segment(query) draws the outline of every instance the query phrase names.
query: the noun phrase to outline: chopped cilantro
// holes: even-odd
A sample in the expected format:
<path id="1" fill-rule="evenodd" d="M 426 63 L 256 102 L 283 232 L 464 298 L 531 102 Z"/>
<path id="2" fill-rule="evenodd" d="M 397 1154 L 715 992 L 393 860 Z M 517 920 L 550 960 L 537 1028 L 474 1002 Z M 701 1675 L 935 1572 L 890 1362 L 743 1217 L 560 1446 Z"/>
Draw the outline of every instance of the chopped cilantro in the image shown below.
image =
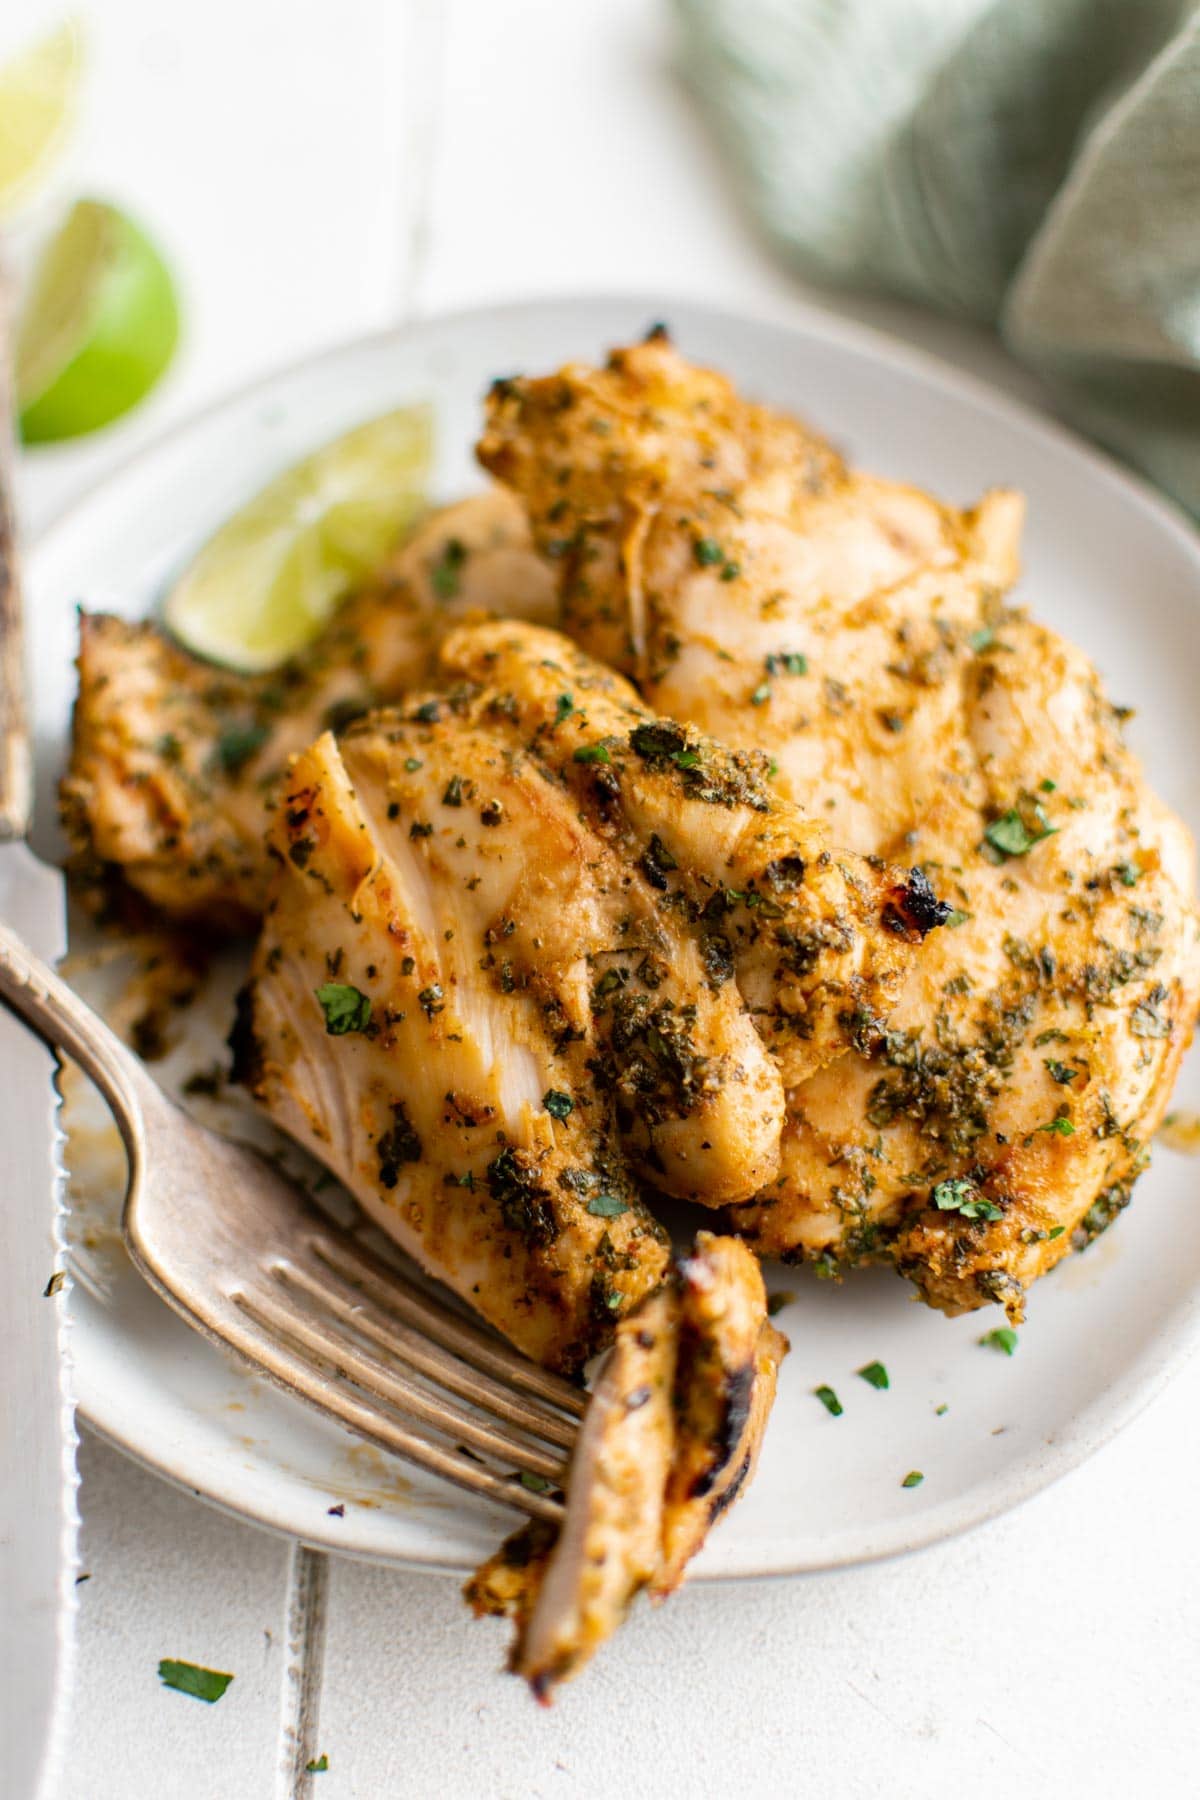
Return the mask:
<path id="1" fill-rule="evenodd" d="M 880 1361 L 873 1361 L 856 1370 L 859 1377 L 878 1390 L 887 1390 L 890 1386 L 889 1376 L 885 1366 Z"/>
<path id="2" fill-rule="evenodd" d="M 461 573 L 468 556 L 467 548 L 458 538 L 450 538 L 446 543 L 439 558 L 430 567 L 431 586 L 436 597 L 442 601 L 456 597 L 461 588 Z"/>
<path id="3" fill-rule="evenodd" d="M 949 1411 L 948 1403 L 940 1403 L 935 1409 L 935 1416 L 943 1416 Z"/>
<path id="4" fill-rule="evenodd" d="M 418 1001 L 428 1018 L 432 1019 L 434 1015 L 444 1010 L 444 1001 L 443 990 L 440 984 L 434 983 L 420 990 L 418 997 Z"/>
<path id="5" fill-rule="evenodd" d="M 844 1409 L 834 1390 L 829 1385 L 820 1385 L 812 1391 L 832 1417 L 842 1416 Z"/>
<path id="6" fill-rule="evenodd" d="M 1002 1210 L 981 1194 L 972 1182 L 962 1177 L 939 1182 L 933 1189 L 930 1196 L 934 1205 L 941 1211 L 956 1212 L 967 1219 L 997 1220 L 1003 1217 Z"/>
<path id="7" fill-rule="evenodd" d="M 1048 1240 L 1054 1240 L 1064 1234 L 1065 1227 L 1061 1225 L 1052 1228 L 1048 1231 L 1047 1236 Z"/>
<path id="8" fill-rule="evenodd" d="M 574 1102 L 570 1095 L 562 1091 L 550 1089 L 543 1095 L 543 1103 L 546 1110 L 552 1117 L 561 1120 L 565 1119 L 573 1112 Z"/>
<path id="9" fill-rule="evenodd" d="M 974 653 L 981 654 L 992 646 L 995 641 L 995 631 L 990 627 L 983 627 L 969 634 L 967 640 L 969 646 Z"/>
<path id="10" fill-rule="evenodd" d="M 978 1339 L 980 1345 L 997 1349 L 1010 1358 L 1017 1348 L 1018 1336 L 1016 1330 L 1007 1326 L 992 1329 Z"/>
<path id="11" fill-rule="evenodd" d="M 158 1674 L 161 1682 L 166 1686 L 211 1704 L 220 1699 L 234 1678 L 233 1674 L 216 1671 L 184 1661 L 163 1658 L 158 1665 Z"/>
<path id="12" fill-rule="evenodd" d="M 615 1194 L 601 1193 L 589 1199 L 585 1209 L 591 1215 L 603 1218 L 614 1218 L 622 1216 L 630 1210 L 628 1203 Z"/>
<path id="13" fill-rule="evenodd" d="M 916 1470 L 910 1470 L 903 1479 L 901 1486 L 906 1489 L 911 1489 L 919 1486 L 925 1478 L 923 1472 Z"/>
<path id="14" fill-rule="evenodd" d="M 419 759 L 410 755 L 405 761 L 404 766 L 407 772 L 411 773 L 419 771 L 423 766 L 423 762 Z"/>
<path id="15" fill-rule="evenodd" d="M 1057 832 L 1058 828 L 1051 825 L 1039 802 L 1033 809 L 1037 828 L 1030 830 L 1018 809 L 1011 809 L 990 823 L 984 831 L 984 841 L 1000 859 L 1025 855 L 1037 844 Z"/>
<path id="16" fill-rule="evenodd" d="M 970 912 L 957 908 L 952 908 L 942 924 L 948 928 L 956 928 L 969 921 L 973 916 Z"/>
<path id="17" fill-rule="evenodd" d="M 767 1313 L 769 1317 L 774 1317 L 797 1298 L 795 1292 L 790 1290 L 782 1290 L 772 1293 L 767 1299 Z"/>
<path id="18" fill-rule="evenodd" d="M 307 1773 L 327 1772 L 329 1768 L 328 1754 L 323 1752 L 318 1758 L 306 1761 L 305 1769 Z"/>
<path id="19" fill-rule="evenodd" d="M 768 675 L 774 675 L 781 672 L 794 676 L 804 676 L 808 671 L 808 660 L 806 655 L 800 652 L 782 651 L 768 654 L 763 661 Z"/>
<path id="20" fill-rule="evenodd" d="M 1144 872 L 1136 863 L 1125 861 L 1116 866 L 1114 872 L 1121 884 L 1127 887 L 1135 887 Z"/>
<path id="21" fill-rule="evenodd" d="M 336 982 L 327 982 L 314 991 L 325 1017 L 327 1035 L 341 1035 L 364 1032 L 371 1019 L 372 1007 L 370 999 L 355 986 Z"/>
<path id="22" fill-rule="evenodd" d="M 217 752 L 221 765 L 228 774 L 236 775 L 250 761 L 266 741 L 270 734 L 269 728 L 263 725 L 234 726 L 225 727 L 217 740 Z"/>
<path id="23" fill-rule="evenodd" d="M 550 1490 L 551 1484 L 547 1478 L 532 1472 L 522 1471 L 519 1475 L 520 1484 L 529 1491 L 539 1493 L 544 1493 Z"/>
<path id="24" fill-rule="evenodd" d="M 753 691 L 750 696 L 750 703 L 754 706 L 761 706 L 769 700 L 771 692 L 770 683 L 764 679 Z"/>
<path id="25" fill-rule="evenodd" d="M 741 564 L 731 560 L 726 562 L 720 573 L 720 579 L 724 582 L 731 582 L 739 577 L 741 573 Z"/>
<path id="26" fill-rule="evenodd" d="M 712 566 L 726 562 L 725 554 L 719 543 L 711 537 L 705 537 L 693 541 L 693 552 L 696 562 L 702 566 Z"/>
<path id="27" fill-rule="evenodd" d="M 566 693 L 560 693 L 557 698 L 554 725 L 557 726 L 569 718 L 575 713 L 576 709 L 572 696 Z"/>
<path id="28" fill-rule="evenodd" d="M 612 760 L 610 752 L 606 744 L 600 742 L 595 744 L 582 746 L 575 749 L 573 753 L 573 761 L 583 764 L 599 763 L 610 764 Z"/>
<path id="29" fill-rule="evenodd" d="M 1044 1058 L 1044 1065 L 1054 1081 L 1063 1085 L 1069 1085 L 1075 1080 L 1080 1071 L 1072 1066 L 1052 1058 Z"/>
<path id="30" fill-rule="evenodd" d="M 1069 1118 L 1061 1115 L 1035 1128 L 1039 1131 L 1064 1136 L 1074 1135 L 1075 1127 Z"/>
<path id="31" fill-rule="evenodd" d="M 1043 778 L 1039 784 L 1040 791 L 1047 794 L 1053 793 L 1057 791 L 1057 783 L 1049 778 Z"/>

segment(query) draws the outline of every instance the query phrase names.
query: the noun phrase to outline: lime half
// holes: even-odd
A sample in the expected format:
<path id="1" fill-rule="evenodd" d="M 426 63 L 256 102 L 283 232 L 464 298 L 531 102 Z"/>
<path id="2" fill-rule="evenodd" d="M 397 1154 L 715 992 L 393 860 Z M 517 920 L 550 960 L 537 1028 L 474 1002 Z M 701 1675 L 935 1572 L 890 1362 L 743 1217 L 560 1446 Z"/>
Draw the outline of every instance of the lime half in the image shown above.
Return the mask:
<path id="1" fill-rule="evenodd" d="M 328 444 L 271 481 L 210 539 L 166 599 L 165 620 L 172 632 L 192 653 L 248 673 L 269 670 L 312 643 L 343 598 L 371 574 L 413 521 L 422 505 L 431 456 L 432 428 L 428 408 L 415 407 L 384 414 Z"/>
<path id="2" fill-rule="evenodd" d="M 74 118 L 81 64 L 80 37 L 75 23 L 66 23 L 0 67 L 0 215 L 10 215 L 24 202 L 56 154 Z"/>
<path id="3" fill-rule="evenodd" d="M 179 334 L 179 314 L 172 278 L 159 253 L 142 231 L 116 208 L 93 199 L 78 202 L 42 256 L 23 314 L 16 344 L 16 383 L 22 437 L 28 444 L 70 438 L 107 424 L 138 404 L 170 363 Z"/>

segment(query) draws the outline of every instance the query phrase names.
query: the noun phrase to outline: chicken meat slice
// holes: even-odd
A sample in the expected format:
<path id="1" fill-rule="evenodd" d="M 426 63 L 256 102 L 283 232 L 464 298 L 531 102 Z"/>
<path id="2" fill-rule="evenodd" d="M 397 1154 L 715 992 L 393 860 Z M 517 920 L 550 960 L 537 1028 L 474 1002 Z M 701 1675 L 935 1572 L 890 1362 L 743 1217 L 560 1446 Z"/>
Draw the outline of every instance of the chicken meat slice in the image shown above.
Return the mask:
<path id="1" fill-rule="evenodd" d="M 385 1227 L 533 1356 L 573 1368 L 663 1270 L 664 1243 L 633 1193 L 635 1176 L 672 1195 L 712 1206 L 747 1199 L 779 1176 L 785 1065 L 816 1066 L 845 1042 L 840 1016 L 861 1004 L 886 1009 L 920 933 L 913 914 L 937 903 L 916 883 L 828 853 L 823 833 L 763 787 L 755 757 L 733 755 L 646 712 L 625 683 L 551 631 L 500 622 L 460 627 L 442 647 L 447 688 L 373 714 L 294 758 L 271 829 L 276 872 L 237 1031 L 238 1071 L 277 1121 L 323 1159 Z M 778 993 L 761 1006 L 754 995 L 778 967 Z"/>
<path id="2" fill-rule="evenodd" d="M 826 829 L 770 788 L 768 759 L 753 751 L 732 753 L 696 732 L 646 710 L 630 686 L 554 632 L 498 621 L 457 629 L 442 647 L 442 669 L 495 692 L 521 752 L 535 756 L 615 854 L 625 891 L 641 900 L 642 916 L 630 909 L 609 941 L 611 961 L 595 985 L 594 1000 L 618 1042 L 639 1045 L 637 1077 L 618 1079 L 619 1101 L 631 1120 L 641 1109 L 638 1096 L 656 1090 L 653 1064 L 679 1066 L 679 1079 L 705 1085 L 716 1073 L 707 1067 L 687 1073 L 695 1049 L 684 1041 L 670 984 L 681 980 L 704 1017 L 704 995 L 733 995 L 750 1016 L 781 1083 L 795 1082 L 845 1050 L 848 1017 L 864 1002 L 888 1010 L 919 941 L 948 914 L 920 873 L 834 851 Z M 662 1147 L 657 1143 L 648 1163 L 652 1179 Z"/>
<path id="3" fill-rule="evenodd" d="M 571 364 L 552 377 L 498 381 L 491 390 L 478 458 L 527 508 L 537 548 L 559 572 L 563 628 L 588 650 L 636 680 L 645 701 L 671 716 L 688 717 L 720 739 L 731 716 L 744 742 L 767 703 L 796 717 L 837 706 L 836 671 L 813 660 L 812 682 L 795 688 L 815 619 L 836 632 L 845 613 L 907 579 L 927 574 L 926 593 L 936 594 L 942 578 L 970 564 L 976 579 L 996 590 L 1012 584 L 1022 512 L 1019 496 L 997 492 L 972 512 L 945 507 L 920 490 L 851 470 L 825 440 L 787 415 L 744 400 L 724 377 L 687 362 L 658 327 L 644 343 L 613 352 L 603 369 Z"/>
<path id="4" fill-rule="evenodd" d="M 504 382 L 495 392 L 480 456 L 529 506 L 536 540 L 560 568 L 567 628 L 638 676 L 644 696 L 735 746 L 769 752 L 779 787 L 827 821 L 833 840 L 864 855 L 911 859 L 956 910 L 914 963 L 890 1022 L 863 1008 L 849 1025 L 854 1049 L 803 1079 L 790 1079 L 781 1178 L 730 1216 L 763 1252 L 816 1261 L 827 1275 L 860 1260 L 889 1259 L 950 1314 L 994 1300 L 1019 1321 L 1029 1284 L 1070 1251 L 1084 1248 L 1127 1202 L 1191 1034 L 1200 992 L 1192 845 L 1186 829 L 1151 793 L 1095 671 L 1079 651 L 1005 604 L 1003 590 L 1015 576 L 1020 501 L 997 493 L 973 513 L 952 513 L 925 496 L 851 473 L 801 427 L 740 397 L 658 340 L 615 355 L 604 370 L 570 368 L 547 380 Z"/>
<path id="5" fill-rule="evenodd" d="M 711 1526 L 743 1492 L 753 1473 L 787 1342 L 767 1320 L 765 1289 L 756 1259 L 740 1241 L 701 1232 L 691 1254 L 679 1260 L 670 1279 L 622 1320 L 590 1398 L 568 1474 L 565 1517 L 561 1530 L 537 1520 L 511 1536 L 467 1584 L 464 1593 L 477 1615 L 506 1616 L 517 1624 L 509 1665 L 546 1702 L 556 1684 L 575 1675 L 619 1625 L 642 1588 L 660 1600 L 675 1589 Z"/>
<path id="6" fill-rule="evenodd" d="M 244 677 L 193 658 L 155 624 L 84 612 L 80 619 L 79 682 L 69 769 L 62 785 L 62 810 L 80 884 L 99 906 L 111 895 L 114 877 L 165 915 L 217 931 L 251 928 L 261 913 L 269 875 L 264 843 L 266 818 L 286 762 L 327 726 L 336 727 L 426 678 L 446 627 L 475 609 L 543 620 L 551 615 L 554 594 L 547 566 L 533 552 L 523 511 L 505 491 L 495 488 L 433 514 L 411 536 L 366 590 L 347 601 L 312 650 L 267 677 Z"/>
<path id="7" fill-rule="evenodd" d="M 661 1561 L 650 1586 L 653 1597 L 661 1599 L 678 1587 L 688 1562 L 699 1551 L 712 1525 L 732 1505 L 752 1479 L 768 1417 L 774 1402 L 779 1365 L 790 1346 L 767 1318 L 765 1291 L 759 1262 L 740 1239 L 699 1232 L 692 1253 L 676 1262 L 680 1304 L 680 1326 L 674 1389 L 674 1448 L 663 1500 Z"/>

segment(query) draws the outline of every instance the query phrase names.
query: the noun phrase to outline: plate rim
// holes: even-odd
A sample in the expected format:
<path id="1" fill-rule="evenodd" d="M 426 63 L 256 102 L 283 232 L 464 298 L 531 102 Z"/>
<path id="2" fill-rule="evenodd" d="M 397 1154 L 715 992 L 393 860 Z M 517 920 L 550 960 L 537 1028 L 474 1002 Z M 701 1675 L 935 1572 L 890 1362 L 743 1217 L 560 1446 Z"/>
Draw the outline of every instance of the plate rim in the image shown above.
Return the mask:
<path id="1" fill-rule="evenodd" d="M 514 316 L 619 309 L 651 318 L 701 319 L 715 329 L 755 329 L 832 344 L 869 361 L 887 363 L 982 414 L 1008 422 L 1090 470 L 1167 533 L 1200 573 L 1200 538 L 1182 508 L 1096 443 L 1083 438 L 1061 420 L 932 351 L 806 299 L 782 307 L 715 305 L 690 295 L 617 289 L 511 298 L 497 303 L 449 308 L 373 331 L 346 336 L 307 355 L 283 361 L 164 425 L 57 509 L 30 540 L 24 553 L 31 564 L 73 529 L 76 517 L 155 460 L 164 447 L 292 379 L 355 354 L 403 344 L 442 327 L 481 329 Z M 861 1527 L 858 1534 L 876 1541 L 800 1561 L 740 1564 L 736 1569 L 699 1567 L 692 1580 L 708 1582 L 781 1579 L 888 1560 L 964 1534 L 1015 1508 L 1067 1475 L 1111 1441 L 1160 1396 L 1200 1342 L 1200 1286 L 1172 1308 L 1141 1355 L 1053 1441 L 1034 1444 L 1002 1474 L 961 1495 L 922 1515 L 909 1526 Z M 228 1514 L 288 1539 L 355 1558 L 435 1573 L 463 1573 L 464 1562 L 415 1549 L 397 1553 L 370 1543 L 369 1520 L 340 1519 L 338 1533 L 323 1525 L 300 1532 L 288 1504 L 274 1505 L 229 1491 L 237 1482 L 213 1482 L 201 1489 L 176 1450 L 174 1467 L 166 1446 L 157 1455 L 82 1400 L 77 1414 L 94 1434 L 161 1478 Z M 78 1337 L 73 1329 L 69 1349 L 72 1385 L 78 1389 Z"/>

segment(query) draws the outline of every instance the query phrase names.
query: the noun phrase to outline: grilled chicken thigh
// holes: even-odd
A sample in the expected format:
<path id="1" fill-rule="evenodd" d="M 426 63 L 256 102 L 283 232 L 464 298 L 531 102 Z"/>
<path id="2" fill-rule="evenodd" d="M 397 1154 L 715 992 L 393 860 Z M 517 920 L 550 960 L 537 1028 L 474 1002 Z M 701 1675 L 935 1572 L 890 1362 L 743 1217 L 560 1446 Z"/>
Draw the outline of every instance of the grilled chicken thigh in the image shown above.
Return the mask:
<path id="1" fill-rule="evenodd" d="M 466 612 L 482 609 L 536 619 L 549 617 L 553 593 L 547 568 L 532 552 L 523 511 L 503 490 L 494 489 L 433 514 L 408 540 L 369 588 L 346 603 L 311 652 L 267 677 L 244 677 L 195 659 L 153 624 L 86 612 L 80 619 L 79 686 L 70 766 L 62 787 L 63 818 L 76 853 L 77 871 L 94 882 L 99 898 L 115 874 L 162 913 L 214 930 L 247 928 L 260 916 L 267 886 L 266 817 L 287 759 L 318 735 L 426 678 L 444 630 Z"/>
<path id="2" fill-rule="evenodd" d="M 755 716 L 769 696 L 779 719 L 836 707 L 836 668 L 814 665 L 812 687 L 788 688 L 805 658 L 796 630 L 840 632 L 846 611 L 864 603 L 861 623 L 869 623 L 888 589 L 927 570 L 926 602 L 940 591 L 940 579 L 971 560 L 980 579 L 998 587 L 1012 583 L 1022 506 L 1018 495 L 997 492 L 972 513 L 947 508 L 917 489 L 851 471 L 825 441 L 786 415 L 743 400 L 725 378 L 688 363 L 659 331 L 644 343 L 615 353 L 603 369 L 571 364 L 554 376 L 494 383 L 477 452 L 484 467 L 513 490 L 528 512 L 536 546 L 559 572 L 563 628 L 587 649 L 636 681 L 646 702 L 669 715 L 694 717 L 718 737 L 727 714 Z M 909 659 L 937 648 L 928 631 Z"/>
<path id="3" fill-rule="evenodd" d="M 552 632 L 498 621 L 457 629 L 440 654 L 447 688 L 351 725 L 338 745 L 328 733 L 292 763 L 271 831 L 277 867 L 239 1033 L 239 1070 L 276 1119 L 324 1159 L 381 1221 L 535 1357 L 576 1367 L 621 1312 L 660 1277 L 666 1256 L 661 1237 L 635 1198 L 632 1174 L 670 1194 L 712 1205 L 746 1200 L 779 1177 L 785 1072 L 810 1073 L 845 1045 L 845 1018 L 887 1009 L 923 930 L 937 921 L 938 904 L 922 883 L 829 851 L 824 832 L 764 786 L 761 758 L 733 754 L 646 711 L 625 683 Z"/>
<path id="4" fill-rule="evenodd" d="M 955 513 L 917 492 L 856 474 L 799 424 L 742 400 L 722 378 L 692 367 L 658 336 L 596 370 L 573 366 L 546 380 L 501 382 L 493 392 L 480 457 L 528 506 L 537 546 L 559 567 L 566 628 L 637 678 L 644 698 L 735 746 L 769 752 L 780 788 L 827 822 L 832 840 L 861 853 L 914 861 L 956 910 L 914 964 L 890 1022 L 858 1009 L 850 1052 L 805 1078 L 790 1071 L 782 1176 L 731 1216 L 764 1252 L 817 1260 L 827 1274 L 863 1258 L 890 1257 L 936 1305 L 951 1313 L 998 1300 L 1017 1321 L 1029 1283 L 1072 1249 L 1082 1248 L 1125 1204 L 1163 1110 L 1200 1001 L 1191 840 L 1148 788 L 1092 667 L 1064 640 L 1004 607 L 1003 591 L 1015 576 L 1020 507 L 1013 495 L 994 494 L 974 513 Z"/>
<path id="5" fill-rule="evenodd" d="M 622 1320 L 590 1399 L 568 1475 L 565 1521 L 560 1531 L 538 1520 L 516 1532 L 467 1584 L 464 1592 L 477 1615 L 508 1616 L 518 1626 L 509 1665 L 545 1701 L 555 1683 L 573 1677 L 620 1624 L 637 1593 L 645 1587 L 659 1600 L 675 1589 L 711 1525 L 733 1504 L 752 1476 L 787 1342 L 769 1323 L 758 1262 L 740 1241 L 700 1232 L 692 1254 L 679 1260 L 671 1279 Z"/>

